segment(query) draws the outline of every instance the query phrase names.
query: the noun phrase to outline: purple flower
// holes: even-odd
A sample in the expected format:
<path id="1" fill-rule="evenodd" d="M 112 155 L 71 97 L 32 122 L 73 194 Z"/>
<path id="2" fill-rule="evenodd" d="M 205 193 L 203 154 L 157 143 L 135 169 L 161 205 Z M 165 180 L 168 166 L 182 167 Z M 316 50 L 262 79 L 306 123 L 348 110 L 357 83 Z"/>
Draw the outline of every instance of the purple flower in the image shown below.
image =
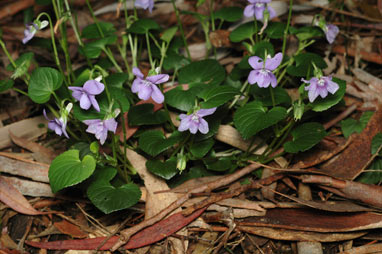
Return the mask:
<path id="1" fill-rule="evenodd" d="M 49 121 L 48 124 L 48 128 L 53 131 L 58 135 L 61 136 L 63 133 L 66 138 L 69 138 L 68 133 L 67 135 L 66 128 L 67 122 L 62 119 L 64 118 L 55 118 L 52 120 L 50 120 L 47 116 L 45 109 L 44 108 L 43 113 L 44 117 Z"/>
<path id="2" fill-rule="evenodd" d="M 154 5 L 154 0 L 135 0 L 135 7 L 139 7 L 145 9 L 145 11 L 148 7 L 150 13 L 152 13 L 152 12 Z"/>
<path id="3" fill-rule="evenodd" d="M 339 32 L 339 28 L 335 25 L 331 24 L 327 25 L 326 25 L 324 29 L 323 29 L 326 36 L 327 41 L 331 44 L 333 43 L 336 37 Z"/>
<path id="4" fill-rule="evenodd" d="M 24 37 L 22 40 L 23 44 L 25 44 L 30 40 L 33 38 L 37 31 L 42 29 L 46 27 L 49 23 L 48 21 L 40 21 L 42 22 L 36 21 L 38 22 L 29 23 L 31 24 L 26 24 L 26 28 L 24 31 Z"/>
<path id="5" fill-rule="evenodd" d="M 302 79 L 301 80 L 305 83 L 309 84 L 311 85 L 305 87 L 305 90 L 310 92 L 308 92 L 309 101 L 312 102 L 320 95 L 323 99 L 324 98 L 328 95 L 328 92 L 332 94 L 333 94 L 339 89 L 339 85 L 336 83 L 332 81 L 332 77 L 331 76 L 327 77 L 324 76 L 319 79 L 315 77 L 311 78 L 309 81 Z"/>
<path id="6" fill-rule="evenodd" d="M 271 0 L 248 0 L 249 3 L 244 10 L 244 15 L 247 17 L 251 17 L 255 16 L 257 20 L 263 20 L 264 18 L 264 12 L 266 7 L 269 13 L 269 18 L 271 19 L 275 17 L 276 17 L 276 13 L 274 9 L 268 6 L 267 4 L 271 2 Z"/>
<path id="7" fill-rule="evenodd" d="M 265 61 L 257 56 L 250 57 L 248 60 L 249 63 L 254 70 L 251 71 L 248 77 L 248 81 L 250 85 L 257 83 L 259 87 L 267 88 L 270 84 L 274 89 L 277 85 L 277 80 L 275 76 L 272 72 L 274 70 L 279 66 L 282 60 L 283 56 L 281 52 L 276 54 L 273 58 L 268 55 Z"/>
<path id="8" fill-rule="evenodd" d="M 107 136 L 108 131 L 115 133 L 117 128 L 117 123 L 114 118 L 110 118 L 105 120 L 96 119 L 90 120 L 86 120 L 82 121 L 89 127 L 85 131 L 89 133 L 95 134 L 96 138 L 100 140 L 101 146 L 105 143 Z"/>
<path id="9" fill-rule="evenodd" d="M 99 104 L 98 103 L 95 98 L 95 95 L 102 93 L 105 87 L 104 84 L 96 80 L 87 80 L 83 86 L 84 87 L 78 87 L 74 86 L 68 87 L 69 89 L 73 91 L 72 95 L 76 100 L 80 101 L 80 107 L 83 109 L 88 110 L 92 105 L 96 110 L 96 111 L 100 112 Z"/>
<path id="10" fill-rule="evenodd" d="M 165 74 L 161 74 L 150 76 L 149 76 L 144 79 L 144 76 L 140 70 L 136 67 L 133 68 L 133 73 L 136 77 L 137 78 L 133 81 L 132 88 L 132 92 L 134 93 L 138 93 L 138 97 L 143 100 L 147 100 L 151 97 L 156 103 L 162 103 L 164 100 L 164 96 L 160 90 L 156 85 L 156 84 L 160 84 L 165 82 L 169 80 L 169 75 Z"/>
<path id="11" fill-rule="evenodd" d="M 181 122 L 178 128 L 179 131 L 182 132 L 189 129 L 192 134 L 195 134 L 198 130 L 203 134 L 207 134 L 209 130 L 208 124 L 207 121 L 202 118 L 202 117 L 213 114 L 216 110 L 216 107 L 208 109 L 201 109 L 189 115 L 184 114 L 180 114 L 179 117 L 181 120 Z"/>

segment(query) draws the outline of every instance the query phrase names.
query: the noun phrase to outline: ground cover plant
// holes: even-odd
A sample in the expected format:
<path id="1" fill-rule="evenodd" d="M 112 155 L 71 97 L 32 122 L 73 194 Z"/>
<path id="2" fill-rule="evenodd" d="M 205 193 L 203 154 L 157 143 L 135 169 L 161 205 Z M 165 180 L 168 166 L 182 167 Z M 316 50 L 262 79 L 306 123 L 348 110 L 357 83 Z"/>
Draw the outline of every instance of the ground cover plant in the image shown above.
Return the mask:
<path id="1" fill-rule="evenodd" d="M 149 172 L 174 187 L 194 178 L 213 175 L 222 176 L 232 174 L 255 163 L 267 165 L 281 158 L 296 162 L 296 156 L 315 148 L 331 132 L 324 124 L 328 116 L 343 106 L 347 82 L 323 72 L 328 66 L 322 55 L 312 50 L 316 42 L 334 44 L 340 29 L 320 14 L 315 15 L 309 25 L 291 25 L 293 0 L 288 1 L 288 11 L 285 19 L 280 19 L 271 4 L 271 0 L 248 0 L 245 7 L 233 1 L 229 6 L 215 9 L 214 1 L 199 0 L 194 3 L 195 11 L 183 11 L 171 0 L 177 23 L 170 27 L 149 17 L 156 4 L 153 0 L 118 1 L 119 22 L 124 22 L 123 33 L 111 23 L 99 20 L 95 14 L 90 1 L 86 0 L 87 10 L 94 22 L 83 28 L 78 27 L 77 17 L 69 0 L 39 1 L 50 7 L 51 11 L 32 14 L 26 17 L 24 36 L 22 40 L 25 50 L 16 60 L 8 50 L 5 40 L 0 39 L 1 46 L 10 63 L 7 68 L 13 75 L 0 82 L 0 91 L 11 89 L 30 98 L 46 119 L 51 135 L 59 135 L 67 148 L 51 162 L 49 169 L 49 182 L 52 192 L 58 194 L 77 190 L 103 213 L 108 214 L 129 208 L 137 204 L 142 195 L 140 187 L 144 181 L 127 155 L 132 150 L 147 159 L 145 166 Z M 204 58 L 196 60 L 192 57 L 181 19 L 181 15 L 188 15 L 198 22 L 204 38 Z M 225 38 L 233 49 L 230 53 L 241 58 L 229 72 L 219 61 L 222 48 L 211 35 L 229 29 L 230 33 Z M 345 138 L 364 129 L 373 114 L 366 111 L 359 121 L 347 119 L 340 123 Z M 50 49 L 55 63 L 39 62 L 33 52 L 28 52 L 28 43 Z M 230 127 L 246 148 L 225 143 L 216 137 Z M 75 63 L 71 58 L 67 32 L 68 26 L 73 30 L 79 56 Z M 361 175 L 361 182 L 378 183 L 381 179 L 376 171 Z M 371 144 L 371 151 L 377 158 L 382 142 L 378 133 Z M 258 167 L 252 174 L 260 179 L 266 167 Z M 208 12 L 198 12 L 197 6 L 209 5 Z M 50 39 L 39 39 L 39 34 L 48 31 Z M 373 166 L 378 167 L 378 157 Z"/>

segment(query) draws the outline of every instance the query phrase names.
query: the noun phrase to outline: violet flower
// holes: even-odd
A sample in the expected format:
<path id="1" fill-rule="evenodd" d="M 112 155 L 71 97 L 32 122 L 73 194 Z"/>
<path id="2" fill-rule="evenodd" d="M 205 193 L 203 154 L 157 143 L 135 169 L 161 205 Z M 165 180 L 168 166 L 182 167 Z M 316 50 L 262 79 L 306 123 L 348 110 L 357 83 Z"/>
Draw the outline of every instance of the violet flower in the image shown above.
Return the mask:
<path id="1" fill-rule="evenodd" d="M 66 129 L 67 121 L 65 121 L 63 117 L 59 118 L 55 118 L 52 120 L 48 118 L 46 112 L 44 108 L 43 113 L 44 117 L 49 121 L 48 124 L 48 128 L 53 131 L 58 135 L 61 136 L 63 133 L 66 138 L 69 138 L 68 133 L 67 135 Z"/>
<path id="2" fill-rule="evenodd" d="M 99 119 L 86 120 L 82 121 L 89 127 L 85 131 L 92 134 L 95 134 L 95 137 L 100 140 L 101 146 L 105 143 L 107 136 L 108 131 L 115 133 L 117 128 L 117 124 L 118 124 L 114 118 L 108 118 L 110 119 L 103 120 L 103 121 Z"/>
<path id="3" fill-rule="evenodd" d="M 251 17 L 255 16 L 257 20 L 263 20 L 264 18 L 264 10 L 265 12 L 266 8 L 269 13 L 269 18 L 271 19 L 275 17 L 276 17 L 276 13 L 274 9 L 267 4 L 271 2 L 271 0 L 248 0 L 248 1 L 250 4 L 245 7 L 244 11 L 244 15 L 247 17 Z"/>
<path id="4" fill-rule="evenodd" d="M 26 28 L 24 31 L 24 37 L 22 40 L 23 44 L 25 44 L 33 38 L 37 31 L 42 29 L 46 27 L 49 23 L 48 21 L 40 21 L 42 22 L 36 21 L 38 22 L 29 23 L 31 24 L 26 24 Z"/>
<path id="5" fill-rule="evenodd" d="M 325 25 L 325 28 L 323 30 L 326 36 L 326 38 L 330 45 L 331 44 L 334 42 L 334 41 L 339 32 L 339 28 L 335 25 L 331 24 Z"/>
<path id="6" fill-rule="evenodd" d="M 143 100 L 147 100 L 151 97 L 156 103 L 163 103 L 164 99 L 164 96 L 160 90 L 156 85 L 159 84 L 163 83 L 169 80 L 169 75 L 165 74 L 161 74 L 150 76 L 144 78 L 144 76 L 140 70 L 136 67 L 134 67 L 132 71 L 136 78 L 133 82 L 132 87 L 131 89 L 133 93 L 138 93 L 138 97 Z"/>
<path id="7" fill-rule="evenodd" d="M 184 114 L 180 114 L 179 117 L 181 120 L 181 122 L 178 128 L 178 131 L 182 132 L 187 130 L 189 129 L 192 134 L 195 134 L 198 130 L 203 134 L 207 134 L 209 131 L 209 129 L 207 121 L 203 119 L 203 117 L 209 115 L 213 114 L 216 110 L 216 107 L 208 109 L 201 109 L 189 115 Z"/>
<path id="8" fill-rule="evenodd" d="M 68 87 L 69 89 L 73 91 L 72 96 L 78 101 L 80 101 L 80 107 L 83 109 L 87 110 L 92 106 L 94 107 L 96 111 L 100 112 L 100 108 L 98 103 L 96 99 L 95 100 L 95 95 L 98 95 L 102 93 L 105 87 L 103 83 L 99 82 L 100 78 L 95 79 L 97 80 L 90 80 L 86 81 L 83 87 L 72 86 Z"/>
<path id="9" fill-rule="evenodd" d="M 309 101 L 312 103 L 319 95 L 323 98 L 325 98 L 328 94 L 328 92 L 332 94 L 333 94 L 339 89 L 339 85 L 336 83 L 332 81 L 332 77 L 330 76 L 326 77 L 324 76 L 320 78 L 314 77 L 312 78 L 308 81 L 304 79 L 301 79 L 303 82 L 309 84 L 309 86 L 306 86 L 304 90 L 309 91 L 308 93 Z"/>
<path id="10" fill-rule="evenodd" d="M 154 0 L 135 0 L 135 7 L 139 7 L 144 9 L 146 9 L 144 10 L 149 9 L 149 11 L 151 14 L 154 6 Z"/>
<path id="11" fill-rule="evenodd" d="M 283 56 L 281 52 L 276 54 L 273 58 L 268 55 L 265 60 L 264 60 L 257 56 L 253 56 L 248 59 L 249 64 L 254 70 L 251 71 L 248 77 L 248 81 L 250 85 L 257 83 L 259 87 L 266 88 L 270 85 L 274 88 L 277 86 L 277 80 L 275 76 L 272 72 L 274 70 L 279 66 L 282 60 Z"/>

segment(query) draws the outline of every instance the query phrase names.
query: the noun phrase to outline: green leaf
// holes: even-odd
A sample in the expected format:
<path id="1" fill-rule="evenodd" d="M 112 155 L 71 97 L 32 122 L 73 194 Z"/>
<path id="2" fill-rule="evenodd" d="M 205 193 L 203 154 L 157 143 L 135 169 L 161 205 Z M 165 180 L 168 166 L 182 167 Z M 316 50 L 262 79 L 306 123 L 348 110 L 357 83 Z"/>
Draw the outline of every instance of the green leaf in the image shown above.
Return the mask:
<path id="1" fill-rule="evenodd" d="M 170 180 L 169 184 L 170 188 L 173 188 L 191 179 L 203 177 L 208 176 L 214 175 L 213 174 L 205 169 L 202 165 L 197 165 L 199 166 L 191 167 L 188 171 L 186 170 L 180 174 Z"/>
<path id="2" fill-rule="evenodd" d="M 382 180 L 382 158 L 376 158 L 372 163 L 368 169 L 369 170 L 377 170 L 375 171 L 371 171 L 362 173 L 357 179 L 357 181 L 362 183 L 369 184 L 379 184 Z"/>
<path id="3" fill-rule="evenodd" d="M 128 115 L 129 125 L 131 126 L 150 125 L 161 124 L 167 121 L 168 118 L 166 113 L 162 111 L 153 112 L 154 105 L 150 103 L 146 103 L 148 104 L 144 104 L 132 106 L 130 110 Z"/>
<path id="4" fill-rule="evenodd" d="M 218 61 L 211 59 L 206 59 L 208 60 L 203 60 L 192 63 L 180 69 L 179 72 L 178 80 L 180 84 L 188 84 L 203 83 L 211 85 L 216 85 L 220 84 L 224 81 L 225 77 L 225 69 L 220 65 Z"/>
<path id="5" fill-rule="evenodd" d="M 232 164 L 232 162 L 231 158 L 224 157 L 222 158 L 204 159 L 203 161 L 206 166 L 208 170 L 211 170 L 219 172 L 226 171 L 231 169 L 236 166 Z"/>
<path id="6" fill-rule="evenodd" d="M 267 108 L 263 107 L 262 103 L 258 101 L 253 102 L 249 103 L 242 107 L 238 109 L 234 115 L 234 124 L 244 139 L 247 139 L 254 135 L 260 131 L 273 125 L 282 120 L 286 117 L 287 113 L 286 109 L 282 107 L 275 107 L 268 111 L 267 112 Z"/>
<path id="7" fill-rule="evenodd" d="M 79 150 L 70 150 L 61 154 L 54 159 L 51 164 L 49 170 L 49 179 L 51 187 L 53 194 L 67 187 L 72 186 L 81 182 L 90 177 L 93 173 L 96 167 L 96 163 L 95 159 L 91 155 L 86 155 L 81 161 L 79 158 Z"/>
<path id="8" fill-rule="evenodd" d="M 169 138 L 165 138 L 164 134 L 161 131 L 157 130 L 150 130 L 152 131 L 147 131 L 140 135 L 139 140 L 139 146 L 143 151 L 152 156 L 156 156 L 162 152 L 170 148 L 174 145 L 176 144 L 183 139 L 183 135 L 177 131 L 174 132 Z"/>
<path id="9" fill-rule="evenodd" d="M 203 4 L 204 4 L 206 0 L 198 0 L 197 3 L 196 7 L 197 6 L 198 7 Z"/>
<path id="10" fill-rule="evenodd" d="M 128 111 L 130 107 L 130 103 L 128 99 L 128 93 L 125 89 L 113 88 L 109 90 L 111 98 L 114 100 L 114 105 L 112 106 L 120 108 L 122 113 L 126 112 Z"/>
<path id="11" fill-rule="evenodd" d="M 166 103 L 172 107 L 173 107 L 186 112 L 193 108 L 195 103 L 196 95 L 200 90 L 200 89 L 196 87 L 188 89 L 189 90 L 182 90 L 182 87 L 177 87 L 165 93 L 165 99 Z"/>
<path id="12" fill-rule="evenodd" d="M 168 43 L 170 43 L 173 38 L 175 35 L 178 29 L 178 27 L 177 26 L 173 26 L 173 27 L 166 29 L 162 34 L 160 38 L 162 40 Z"/>
<path id="13" fill-rule="evenodd" d="M 103 212 L 107 214 L 116 211 L 128 208 L 136 204 L 139 200 L 141 196 L 141 192 L 139 187 L 132 183 L 125 184 L 121 186 L 117 187 L 110 184 L 110 181 L 114 178 L 118 171 L 114 168 L 108 167 L 98 169 L 94 175 L 95 180 L 90 184 L 87 190 L 87 194 L 92 203 L 99 209 Z"/>
<path id="14" fill-rule="evenodd" d="M 254 96 L 255 100 L 258 101 L 262 102 L 263 106 L 272 106 L 273 104 L 271 94 L 269 90 L 267 89 L 261 88 L 256 85 L 252 85 L 250 89 L 250 93 Z M 289 95 L 286 91 L 286 90 L 280 87 L 275 87 L 277 88 L 272 88 L 272 89 L 274 96 L 275 101 L 275 105 L 284 104 L 289 104 L 291 103 L 291 99 Z"/>
<path id="15" fill-rule="evenodd" d="M 123 84 L 129 79 L 129 74 L 125 73 L 114 73 L 106 77 L 106 84 L 112 88 L 111 90 L 115 88 L 123 88 Z"/>
<path id="16" fill-rule="evenodd" d="M 265 30 L 265 32 L 269 38 L 274 39 L 278 39 L 283 38 L 285 29 L 286 29 L 286 24 L 281 22 L 270 22 L 270 23 Z"/>
<path id="17" fill-rule="evenodd" d="M 160 28 L 160 26 L 152 19 L 138 19 L 137 21 L 132 24 L 128 30 L 128 32 L 139 34 L 144 34 L 149 31 L 152 30 L 159 30 Z"/>
<path id="18" fill-rule="evenodd" d="M 295 57 L 295 65 L 289 66 L 287 69 L 287 73 L 293 76 L 300 77 L 305 77 L 309 75 L 312 75 L 314 70 L 313 63 L 320 69 L 323 69 L 327 67 L 327 65 L 321 56 L 318 55 L 313 53 L 301 53 Z"/>
<path id="19" fill-rule="evenodd" d="M 377 152 L 380 148 L 382 145 L 382 133 L 378 133 L 373 137 L 371 145 L 371 152 L 373 155 L 377 153 Z M 382 167 L 380 168 L 381 170 L 382 168 Z"/>
<path id="20" fill-rule="evenodd" d="M 0 83 L 0 93 L 6 91 L 11 88 L 13 87 L 14 83 L 14 81 L 10 79 L 6 80 L 1 80 Z"/>
<path id="21" fill-rule="evenodd" d="M 109 109 L 109 103 L 105 92 L 100 95 L 97 95 L 96 98 L 100 108 L 100 112 L 97 112 L 92 106 L 89 110 L 85 110 L 81 109 L 79 103 L 75 103 L 73 107 L 73 114 L 75 118 L 81 121 L 93 119 L 104 119 L 105 115 L 108 113 Z M 117 103 L 114 103 L 112 110 L 113 108 L 113 110 L 120 107 Z"/>
<path id="22" fill-rule="evenodd" d="M 311 122 L 309 123 L 305 123 L 299 126 L 292 131 L 291 134 L 293 136 L 293 140 L 289 141 L 284 144 L 284 148 L 286 152 L 291 153 L 303 152 L 311 148 L 322 140 L 326 135 L 325 129 L 323 127 L 320 123 Z"/>
<path id="23" fill-rule="evenodd" d="M 372 116 L 374 112 L 368 111 L 369 112 L 364 112 L 360 118 L 360 120 L 358 121 L 352 118 L 349 118 L 344 120 L 340 122 L 342 132 L 345 138 L 348 138 L 351 134 L 356 133 L 361 133 L 363 130 L 367 125 L 369 120 Z"/>
<path id="24" fill-rule="evenodd" d="M 163 68 L 166 70 L 170 70 L 174 69 L 177 70 L 189 64 L 190 63 L 189 59 L 185 57 L 174 52 L 169 52 L 168 54 L 167 52 L 165 59 L 164 57 Z"/>
<path id="25" fill-rule="evenodd" d="M 324 34 L 320 28 L 313 26 L 304 26 L 302 27 L 297 29 L 292 27 L 290 28 L 291 34 L 295 34 L 297 38 L 301 41 L 304 41 L 310 39 L 314 37 L 323 36 Z"/>
<path id="26" fill-rule="evenodd" d="M 32 52 L 27 52 L 29 53 L 24 53 L 21 55 L 14 61 L 17 67 L 15 68 L 26 68 L 26 72 L 27 71 L 30 65 L 34 58 L 34 53 Z M 12 64 L 8 64 L 6 68 L 7 71 L 15 71 L 15 69 Z"/>
<path id="27" fill-rule="evenodd" d="M 321 112 L 326 110 L 339 103 L 345 94 L 346 90 L 346 82 L 342 80 L 335 78 L 333 78 L 333 82 L 337 83 L 339 85 L 339 89 L 335 94 L 331 94 L 329 93 L 327 97 L 323 98 L 319 97 L 312 103 L 312 110 L 317 112 Z"/>
<path id="28" fill-rule="evenodd" d="M 164 162 L 163 162 L 159 160 L 149 160 L 146 162 L 146 166 L 149 171 L 155 175 L 156 175 L 167 180 L 169 180 L 173 177 L 179 172 L 176 166 L 177 166 L 177 161 L 175 157 L 173 157 L 168 160 Z"/>
<path id="29" fill-rule="evenodd" d="M 263 59 L 264 59 L 266 55 L 269 55 L 274 56 L 274 48 L 272 43 L 266 41 L 263 41 L 256 43 L 253 48 L 254 52 L 254 55 L 259 57 Z M 249 67 L 249 64 L 248 65 Z"/>
<path id="30" fill-rule="evenodd" d="M 241 25 L 236 28 L 231 32 L 229 37 L 232 42 L 238 42 L 242 41 L 246 39 L 252 38 L 253 35 L 257 32 L 255 29 L 254 23 L 255 22 L 251 21 Z M 260 27 L 261 29 L 262 25 L 258 20 L 258 28 Z"/>
<path id="31" fill-rule="evenodd" d="M 243 15 L 243 9 L 239 7 L 224 7 L 214 13 L 214 17 L 215 19 L 219 19 L 230 22 L 235 22 L 241 19 Z"/>
<path id="32" fill-rule="evenodd" d="M 106 37 L 113 35 L 116 31 L 116 30 L 113 24 L 108 22 L 98 22 L 98 26 L 97 28 L 97 24 L 91 24 L 85 27 L 82 31 L 82 37 L 88 39 L 96 39 Z M 98 27 L 100 28 L 103 34 L 103 37 L 100 33 Z"/>
<path id="33" fill-rule="evenodd" d="M 214 140 L 213 138 L 209 138 L 200 142 L 196 142 L 191 145 L 190 150 L 191 154 L 197 158 L 202 158 L 207 154 L 214 144 Z"/>
<path id="34" fill-rule="evenodd" d="M 91 59 L 98 58 L 103 50 L 106 48 L 106 45 L 110 45 L 115 43 L 117 39 L 117 37 L 116 35 L 112 35 L 107 37 L 106 37 L 86 44 L 86 47 L 84 47 L 82 53 L 86 56 Z"/>
<path id="35" fill-rule="evenodd" d="M 79 142 L 77 143 L 76 143 L 70 147 L 70 150 L 78 150 L 79 152 L 79 157 L 81 160 L 87 155 L 92 155 L 92 153 L 90 149 L 90 145 L 88 143 L 84 142 Z"/>
<path id="36" fill-rule="evenodd" d="M 48 102 L 52 93 L 56 90 L 59 89 L 63 82 L 63 77 L 61 73 L 55 69 L 48 67 L 40 67 L 35 69 L 31 75 L 28 88 L 28 94 L 31 99 L 36 103 L 42 104 Z"/>
<path id="37" fill-rule="evenodd" d="M 210 86 L 203 90 L 199 95 L 199 97 L 203 99 L 205 101 L 201 103 L 201 108 L 210 108 L 217 107 L 225 103 L 230 100 L 236 95 L 240 93 L 239 90 L 233 87 L 229 86 L 220 86 L 214 85 L 216 86 Z"/>

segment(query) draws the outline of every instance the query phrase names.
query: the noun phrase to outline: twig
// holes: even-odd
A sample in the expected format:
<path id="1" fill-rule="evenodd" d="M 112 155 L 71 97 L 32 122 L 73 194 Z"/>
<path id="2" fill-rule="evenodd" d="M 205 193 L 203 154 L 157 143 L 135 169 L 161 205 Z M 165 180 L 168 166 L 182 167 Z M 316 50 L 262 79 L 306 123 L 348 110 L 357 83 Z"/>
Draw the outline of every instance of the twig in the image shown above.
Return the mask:
<path id="1" fill-rule="evenodd" d="M 353 104 L 344 111 L 336 117 L 328 122 L 324 124 L 324 129 L 326 130 L 333 126 L 334 125 L 348 116 L 357 108 L 357 105 L 355 104 Z"/>
<path id="2" fill-rule="evenodd" d="M 169 206 L 156 215 L 147 220 L 144 221 L 137 225 L 127 229 L 121 231 L 121 236 L 115 245 L 111 248 L 111 252 L 116 250 L 128 241 L 130 237 L 142 229 L 152 225 L 157 222 L 161 220 L 166 216 L 173 211 L 178 208 L 189 199 L 192 193 L 209 192 L 217 188 L 228 185 L 228 184 L 233 182 L 245 175 L 259 168 L 261 166 L 254 164 L 250 164 L 244 168 L 228 176 L 198 187 L 194 189 L 187 191 L 188 193 L 183 195 L 179 199 L 175 201 Z"/>

